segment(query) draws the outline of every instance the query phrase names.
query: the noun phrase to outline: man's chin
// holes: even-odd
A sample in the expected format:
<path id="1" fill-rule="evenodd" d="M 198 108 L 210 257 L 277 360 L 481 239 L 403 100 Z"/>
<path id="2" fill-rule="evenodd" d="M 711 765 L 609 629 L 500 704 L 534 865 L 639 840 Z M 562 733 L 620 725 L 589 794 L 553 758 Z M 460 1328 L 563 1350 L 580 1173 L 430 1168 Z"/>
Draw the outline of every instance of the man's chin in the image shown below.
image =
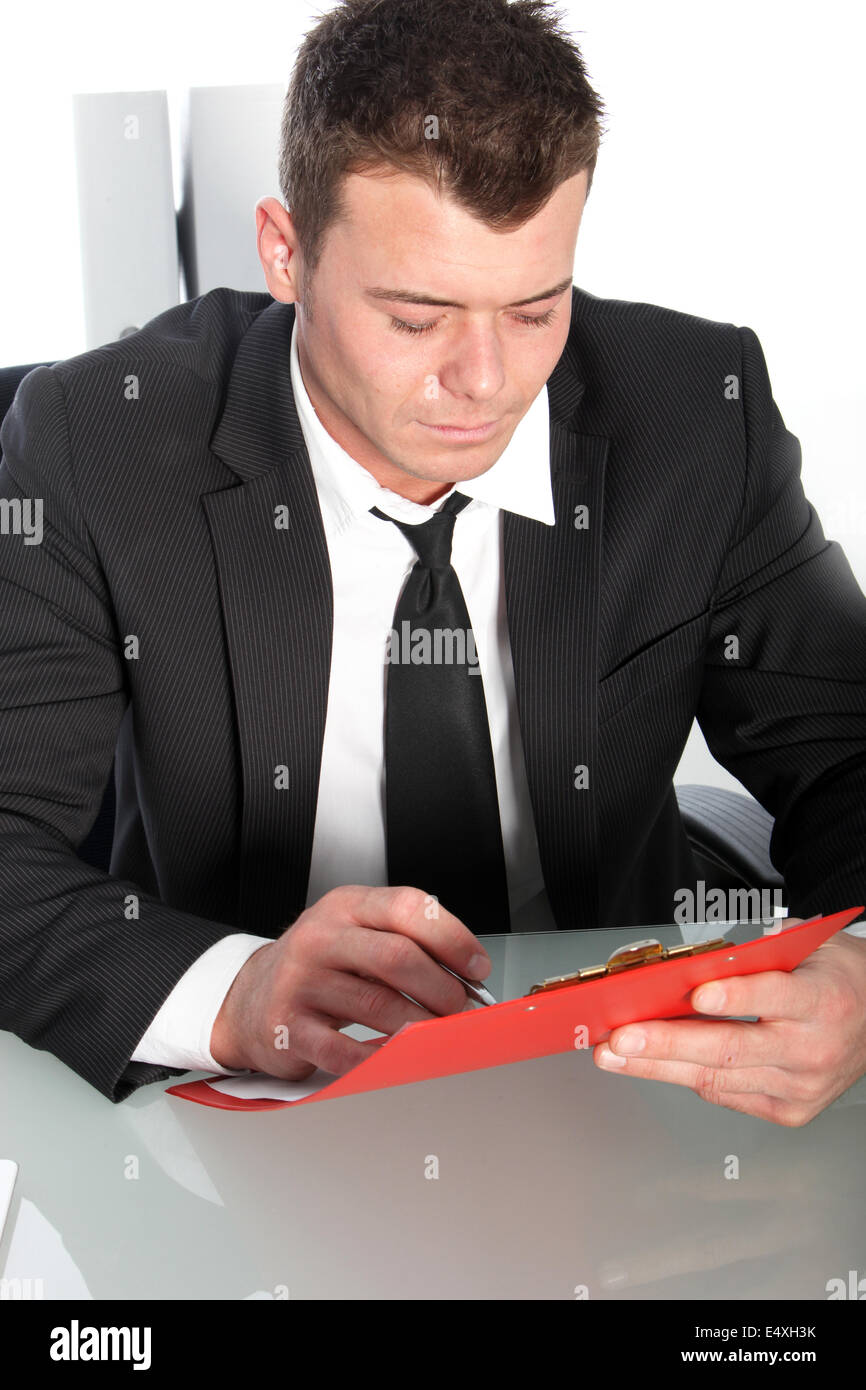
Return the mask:
<path id="1" fill-rule="evenodd" d="M 452 450 L 434 455 L 420 463 L 417 457 L 406 461 L 393 459 L 395 466 L 415 480 L 435 484 L 452 483 L 474 479 L 487 472 L 502 454 L 501 449 L 494 453 L 488 450 Z"/>

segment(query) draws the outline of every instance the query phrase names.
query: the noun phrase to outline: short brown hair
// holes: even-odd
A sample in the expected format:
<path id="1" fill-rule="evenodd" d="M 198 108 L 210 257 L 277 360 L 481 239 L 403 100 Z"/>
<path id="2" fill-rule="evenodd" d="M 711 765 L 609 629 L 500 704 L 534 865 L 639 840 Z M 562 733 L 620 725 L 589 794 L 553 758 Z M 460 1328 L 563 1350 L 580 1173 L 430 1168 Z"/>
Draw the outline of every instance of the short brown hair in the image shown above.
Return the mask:
<path id="1" fill-rule="evenodd" d="M 537 214 L 561 182 L 587 168 L 589 192 L 602 131 L 603 104 L 588 82 L 582 56 L 546 0 L 343 0 L 303 39 L 292 75 L 283 111 L 278 168 L 281 193 L 294 221 L 309 277 L 320 260 L 326 229 L 342 215 L 341 186 L 344 175 L 389 167 L 422 176 L 492 228 L 510 231 Z"/>

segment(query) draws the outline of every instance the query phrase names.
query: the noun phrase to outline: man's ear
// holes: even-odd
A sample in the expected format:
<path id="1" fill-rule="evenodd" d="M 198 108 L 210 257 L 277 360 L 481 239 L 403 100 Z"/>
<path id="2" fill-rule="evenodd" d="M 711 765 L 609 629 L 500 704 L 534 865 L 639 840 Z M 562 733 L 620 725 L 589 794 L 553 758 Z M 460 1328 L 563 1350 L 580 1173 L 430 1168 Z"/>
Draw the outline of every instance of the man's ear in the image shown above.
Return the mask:
<path id="1" fill-rule="evenodd" d="M 258 201 L 255 208 L 257 232 L 257 247 L 268 290 L 275 299 L 286 303 L 297 302 L 300 298 L 300 274 L 301 260 L 298 241 L 291 215 L 275 197 L 265 197 Z"/>

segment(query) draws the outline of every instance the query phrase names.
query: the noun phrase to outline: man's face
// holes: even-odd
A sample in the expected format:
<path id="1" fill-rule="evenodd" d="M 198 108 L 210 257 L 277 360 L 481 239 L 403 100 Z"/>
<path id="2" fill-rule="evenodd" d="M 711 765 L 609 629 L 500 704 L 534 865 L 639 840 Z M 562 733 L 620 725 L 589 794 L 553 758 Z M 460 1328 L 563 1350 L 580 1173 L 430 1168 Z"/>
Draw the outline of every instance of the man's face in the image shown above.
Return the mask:
<path id="1" fill-rule="evenodd" d="M 419 179 L 405 174 L 349 175 L 344 182 L 346 217 L 330 226 L 311 288 L 312 318 L 298 305 L 300 362 L 306 388 L 327 431 L 383 485 L 417 501 L 432 501 L 454 483 L 481 475 L 496 461 L 561 355 L 569 328 L 574 254 L 586 189 L 585 172 L 561 184 L 543 209 L 517 231 L 495 232 Z M 288 215 L 283 209 L 296 284 L 304 267 Z"/>

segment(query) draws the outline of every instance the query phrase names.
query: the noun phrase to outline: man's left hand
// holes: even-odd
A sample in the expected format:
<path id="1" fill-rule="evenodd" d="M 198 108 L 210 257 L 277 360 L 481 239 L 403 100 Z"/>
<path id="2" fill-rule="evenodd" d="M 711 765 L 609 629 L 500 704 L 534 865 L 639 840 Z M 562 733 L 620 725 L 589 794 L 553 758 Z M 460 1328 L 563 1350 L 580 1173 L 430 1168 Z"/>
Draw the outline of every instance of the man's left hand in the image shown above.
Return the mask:
<path id="1" fill-rule="evenodd" d="M 593 1050 L 596 1065 L 625 1075 L 669 1082 L 691 1088 L 704 1100 L 789 1127 L 804 1126 L 866 1073 L 866 941 L 839 931 L 792 972 L 770 971 L 701 984 L 691 995 L 691 1004 L 700 1014 L 758 1018 L 756 1023 L 733 1019 L 655 1020 L 621 1026 Z"/>

